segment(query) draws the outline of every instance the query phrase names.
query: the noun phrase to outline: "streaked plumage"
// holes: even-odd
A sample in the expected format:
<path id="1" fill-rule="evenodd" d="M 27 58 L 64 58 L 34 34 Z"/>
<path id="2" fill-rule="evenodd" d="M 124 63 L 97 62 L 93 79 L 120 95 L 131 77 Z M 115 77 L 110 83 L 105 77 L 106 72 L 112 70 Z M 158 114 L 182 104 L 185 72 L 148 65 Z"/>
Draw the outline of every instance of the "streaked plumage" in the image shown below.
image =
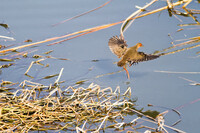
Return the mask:
<path id="1" fill-rule="evenodd" d="M 122 38 L 121 37 L 119 38 L 116 36 L 115 36 L 111 38 L 110 39 L 108 43 L 110 50 L 120 58 L 122 59 L 116 64 L 120 67 L 124 66 L 127 63 L 129 63 L 129 67 L 130 66 L 134 64 L 137 64 L 139 62 L 146 61 L 158 58 L 159 56 L 160 55 L 156 55 L 146 54 L 142 52 L 137 52 L 138 48 L 144 46 L 140 43 L 137 43 L 136 45 L 129 48 L 126 47 L 129 45 L 127 45 L 125 40 Z"/>
<path id="2" fill-rule="evenodd" d="M 121 58 L 121 60 L 116 64 L 120 67 L 122 67 L 126 70 L 128 78 L 129 78 L 129 74 L 127 69 L 125 67 L 126 63 L 129 63 L 129 66 L 136 64 L 139 62 L 151 60 L 155 59 L 159 57 L 159 55 L 156 55 L 146 54 L 142 52 L 139 52 L 137 51 L 139 47 L 143 47 L 144 46 L 140 43 L 137 43 L 136 45 L 129 48 L 126 47 L 129 45 L 127 45 L 125 40 L 121 37 L 113 36 L 115 37 L 110 38 L 108 43 L 109 47 L 112 52 L 113 53 L 119 57 L 117 58 Z"/>
<path id="3" fill-rule="evenodd" d="M 112 36 L 114 37 L 110 38 L 108 44 L 111 51 L 113 53 L 118 56 L 118 58 L 122 57 L 126 51 L 127 50 L 127 46 L 129 45 L 127 45 L 125 40 L 120 37 L 119 39 L 117 36 Z"/>

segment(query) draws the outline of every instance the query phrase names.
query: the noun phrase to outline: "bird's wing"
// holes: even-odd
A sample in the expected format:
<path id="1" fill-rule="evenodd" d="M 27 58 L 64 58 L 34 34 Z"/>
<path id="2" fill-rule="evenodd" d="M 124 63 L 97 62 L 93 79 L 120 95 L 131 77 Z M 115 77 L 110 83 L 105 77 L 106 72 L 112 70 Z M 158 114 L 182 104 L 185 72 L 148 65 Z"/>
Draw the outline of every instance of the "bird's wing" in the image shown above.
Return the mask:
<path id="1" fill-rule="evenodd" d="M 120 38 L 116 36 L 113 36 L 113 37 L 109 39 L 108 45 L 110 49 L 112 52 L 113 53 L 119 57 L 119 58 L 123 56 L 121 55 L 124 55 L 125 51 L 126 53 L 127 47 L 129 45 L 127 45 L 125 40 L 124 39 L 120 37 Z"/>
<path id="2" fill-rule="evenodd" d="M 136 63 L 141 62 L 155 59 L 159 57 L 159 55 L 156 55 L 146 54 L 142 52 L 138 52 L 135 58 L 132 58 L 128 60 L 129 64 L 129 66 L 133 65 L 134 64 L 138 64 Z"/>

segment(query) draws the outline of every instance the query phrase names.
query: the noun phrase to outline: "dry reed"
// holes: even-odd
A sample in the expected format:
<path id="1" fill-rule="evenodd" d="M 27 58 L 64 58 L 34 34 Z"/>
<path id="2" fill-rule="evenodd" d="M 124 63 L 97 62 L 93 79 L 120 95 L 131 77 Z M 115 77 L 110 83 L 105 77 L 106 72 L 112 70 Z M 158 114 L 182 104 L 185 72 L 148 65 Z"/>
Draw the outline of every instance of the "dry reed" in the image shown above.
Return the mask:
<path id="1" fill-rule="evenodd" d="M 169 8 L 169 6 L 165 6 L 154 10 L 140 15 L 136 15 L 139 13 L 143 12 L 145 9 L 145 8 L 149 6 L 155 2 L 157 1 L 155 0 L 151 0 L 153 1 L 148 4 L 147 4 L 142 8 L 138 9 L 137 11 L 132 14 L 132 17 L 128 17 L 128 19 L 113 23 L 102 25 L 86 29 L 80 31 L 74 32 L 70 34 L 64 35 L 62 36 L 49 38 L 44 40 L 32 43 L 31 43 L 24 45 L 11 48 L 3 50 L 0 51 L 0 53 L 3 53 L 11 51 L 28 47 L 32 46 L 49 42 L 56 41 L 48 45 L 52 45 L 60 43 L 77 37 L 98 31 L 104 29 L 117 25 L 123 23 L 121 33 L 123 35 L 124 30 L 127 25 L 124 23 L 127 23 L 131 20 L 134 20 L 149 15 L 160 12 L 164 10 L 170 9 Z M 190 0 L 186 0 L 184 1 L 180 1 L 173 3 L 171 3 L 171 6 L 175 7 L 176 6 L 183 5 L 183 7 L 185 7 L 192 1 Z M 193 15 L 190 13 L 189 12 L 189 16 L 193 18 L 194 19 Z M 189 11 L 185 8 L 184 8 L 186 12 Z M 59 40 L 62 39 L 64 40 Z M 191 10 L 190 11 L 191 13 Z M 176 15 L 176 12 L 175 13 Z"/>
<path id="2" fill-rule="evenodd" d="M 124 131 L 131 130 L 126 127 L 130 127 L 135 130 L 138 128 L 144 128 L 143 126 L 139 126 L 135 123 L 139 120 L 146 121 L 153 123 L 158 124 L 158 130 L 166 130 L 166 127 L 177 131 L 184 132 L 182 131 L 164 124 L 164 119 L 157 118 L 161 115 L 162 117 L 163 113 L 159 114 L 158 112 L 155 118 L 144 114 L 144 112 L 136 110 L 134 101 L 129 98 L 130 94 L 131 88 L 127 88 L 127 91 L 122 95 L 120 95 L 120 88 L 118 87 L 113 91 L 111 87 L 102 88 L 98 85 L 93 83 L 86 88 L 80 87 L 76 88 L 72 86 L 62 89 L 60 87 L 59 81 L 63 71 L 62 68 L 57 79 L 54 84 L 47 86 L 37 83 L 25 80 L 16 88 L 17 90 L 8 91 L 11 86 L 16 85 L 9 81 L 2 81 L 0 90 L 4 93 L 0 93 L 0 131 L 5 132 L 22 132 L 35 131 L 58 130 L 82 132 L 98 132 L 102 129 L 104 131 L 108 129 Z M 125 122 L 124 119 L 129 115 L 133 115 L 134 113 L 137 117 L 129 122 Z M 154 127 L 150 130 L 156 130 Z"/>

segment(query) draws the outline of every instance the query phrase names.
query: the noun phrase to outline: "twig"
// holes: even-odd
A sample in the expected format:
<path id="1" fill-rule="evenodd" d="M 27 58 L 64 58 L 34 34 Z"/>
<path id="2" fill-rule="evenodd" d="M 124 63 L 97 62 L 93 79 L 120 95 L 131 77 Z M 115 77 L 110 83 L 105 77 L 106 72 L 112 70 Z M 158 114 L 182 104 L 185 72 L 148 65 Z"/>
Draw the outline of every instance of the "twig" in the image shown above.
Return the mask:
<path id="1" fill-rule="evenodd" d="M 124 94 L 123 93 L 124 97 L 128 92 L 130 97 L 131 95 L 131 88 L 129 86 Z"/>
<path id="2" fill-rule="evenodd" d="M 35 62 L 36 61 L 32 61 L 27 70 L 24 74 L 26 75 L 29 71 L 32 66 Z"/>
<path id="3" fill-rule="evenodd" d="M 163 126 L 171 129 L 177 132 L 182 133 L 187 133 L 181 130 L 167 125 L 163 125 Z M 150 120 L 142 118 L 141 119 L 155 124 L 159 124 L 157 122 Z"/>
<path id="4" fill-rule="evenodd" d="M 101 127 L 105 121 L 109 116 L 105 116 L 102 122 L 97 130 L 92 133 L 98 133 Z"/>
<path id="5" fill-rule="evenodd" d="M 193 1 L 191 0 L 184 0 L 182 1 L 187 2 L 181 7 L 184 8 L 191 2 Z"/>
<path id="6" fill-rule="evenodd" d="M 15 50 L 20 49 L 27 47 L 28 47 L 40 44 L 47 42 L 56 40 L 64 38 L 75 35 L 85 32 L 91 31 L 96 32 L 96 31 L 111 27 L 112 26 L 114 26 L 122 23 L 125 21 L 120 21 L 118 22 L 113 23 L 109 24 L 105 24 L 105 25 L 98 26 L 91 28 L 79 31 L 73 33 L 58 37 L 54 37 L 46 39 L 42 41 L 40 41 L 33 43 L 28 44 L 16 47 L 4 50 L 1 50 L 0 53 L 3 53 Z M 168 8 L 168 6 L 166 6 L 161 8 L 160 8 L 146 13 L 135 17 L 136 18 L 132 18 L 130 19 L 135 19 L 143 17 L 149 15 L 159 12 L 163 10 L 169 9 Z M 184 3 L 184 1 L 179 1 L 175 3 L 172 3 L 173 8 L 174 7 L 180 5 Z M 91 32 L 89 32 L 91 33 L 93 33 Z"/>
<path id="7" fill-rule="evenodd" d="M 169 71 L 161 71 L 155 70 L 154 72 L 166 73 L 177 74 L 200 74 L 200 72 L 183 72 Z"/>
<path id="8" fill-rule="evenodd" d="M 125 70 L 123 69 L 115 72 L 113 72 L 104 74 L 95 76 L 95 78 L 99 78 L 107 75 L 110 75 L 122 72 L 123 71 Z"/>
<path id="9" fill-rule="evenodd" d="M 189 47 L 176 50 L 171 52 L 165 53 L 158 54 L 160 55 L 160 56 L 172 54 L 182 51 L 192 49 L 198 47 L 200 47 L 200 44 L 199 44 Z M 171 47 L 169 48 L 164 50 L 168 50 L 175 47 Z"/>
<path id="10" fill-rule="evenodd" d="M 184 7 L 185 5 L 183 7 L 183 8 L 192 19 L 198 24 L 200 24 L 196 18 Z M 191 2 L 193 0 L 188 0 Z M 187 4 L 187 3 L 186 2 L 186 4 Z"/>
<path id="11" fill-rule="evenodd" d="M 70 18 L 66 20 L 60 22 L 53 25 L 51 26 L 57 26 L 58 25 L 66 22 L 79 17 L 94 11 L 99 9 L 110 3 L 112 0 L 109 1 L 100 6 L 96 8 L 83 13 Z"/>
<path id="12" fill-rule="evenodd" d="M 121 36 L 124 37 L 123 34 L 123 32 L 128 28 L 124 29 L 126 28 L 123 26 L 127 25 L 127 27 L 129 27 L 133 21 L 137 18 L 140 13 L 144 11 L 147 7 L 151 5 L 158 0 L 152 0 L 151 2 L 138 10 L 130 15 L 123 23 L 121 27 L 120 32 Z M 129 22 L 129 20 L 132 20 L 130 23 Z M 134 18 L 132 17 L 137 16 Z M 128 26 L 128 22 L 129 24 Z"/>
<path id="13" fill-rule="evenodd" d="M 58 83 L 62 74 L 62 73 L 64 69 L 65 68 L 61 68 L 60 72 L 57 79 L 54 84 L 58 85 Z"/>
<path id="14" fill-rule="evenodd" d="M 12 37 L 2 36 L 0 34 L 0 38 L 8 39 L 14 41 L 16 40 Z"/>
<path id="15" fill-rule="evenodd" d="M 167 0 L 168 8 L 170 9 L 174 8 L 173 7 L 170 1 L 168 0 Z"/>
<path id="16" fill-rule="evenodd" d="M 200 83 L 189 79 L 182 77 L 178 77 L 180 78 L 190 82 L 193 82 L 191 83 L 189 84 L 191 85 L 200 85 Z"/>

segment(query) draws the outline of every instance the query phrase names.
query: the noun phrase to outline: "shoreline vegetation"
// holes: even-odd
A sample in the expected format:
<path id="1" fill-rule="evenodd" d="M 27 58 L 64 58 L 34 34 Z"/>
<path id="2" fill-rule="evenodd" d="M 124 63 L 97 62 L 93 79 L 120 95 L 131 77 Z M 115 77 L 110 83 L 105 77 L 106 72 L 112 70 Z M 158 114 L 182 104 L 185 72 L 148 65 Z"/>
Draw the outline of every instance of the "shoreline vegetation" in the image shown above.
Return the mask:
<path id="1" fill-rule="evenodd" d="M 170 111 L 168 110 L 162 113 L 156 111 L 137 109 L 137 105 L 135 103 L 138 99 L 131 99 L 131 90 L 130 86 L 123 94 L 121 94 L 119 85 L 114 91 L 111 87 L 101 88 L 99 85 L 92 83 L 86 88 L 69 86 L 64 90 L 60 88 L 60 82 L 59 80 L 62 74 L 63 70 L 62 68 L 54 84 L 44 85 L 26 80 L 19 84 L 18 89 L 12 92 L 8 90 L 13 90 L 12 86 L 17 84 L 7 81 L 2 81 L 1 85 L 0 102 L 0 117 L 1 119 L 0 124 L 1 126 L 0 131 L 7 132 L 19 131 L 23 132 L 34 131 L 40 131 L 57 130 L 83 132 L 89 132 L 87 131 L 96 132 L 110 130 L 121 131 L 125 131 L 141 129 L 145 129 L 153 131 L 158 131 L 166 130 L 166 128 L 183 133 L 185 132 L 172 127 L 181 121 L 180 119 L 171 126 L 165 125 L 164 122 L 164 116 Z M 136 116 L 133 120 L 128 121 L 124 121 L 129 115 Z M 145 123 L 153 123 L 154 127 L 144 126 L 140 124 Z M 174 112 L 179 116 L 181 115 L 177 110 L 173 109 Z M 158 128 L 154 128 L 156 124 Z"/>

